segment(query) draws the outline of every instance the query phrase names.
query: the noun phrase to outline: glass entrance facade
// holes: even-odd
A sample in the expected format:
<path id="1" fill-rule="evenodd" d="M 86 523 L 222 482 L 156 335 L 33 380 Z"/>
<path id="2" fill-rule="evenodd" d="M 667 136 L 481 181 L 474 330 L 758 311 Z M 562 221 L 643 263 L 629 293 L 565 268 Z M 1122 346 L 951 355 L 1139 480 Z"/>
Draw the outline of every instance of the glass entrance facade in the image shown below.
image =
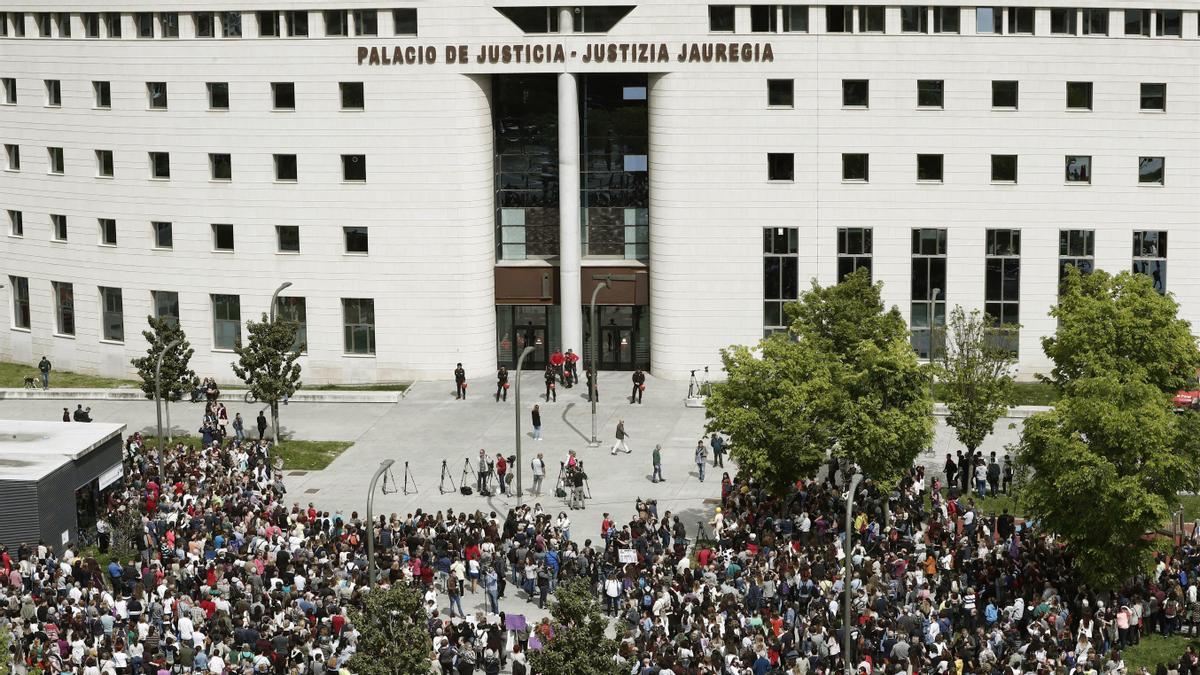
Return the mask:
<path id="1" fill-rule="evenodd" d="M 650 343 L 649 306 L 597 306 L 597 315 L 599 328 L 597 357 L 599 370 L 629 370 L 650 368 Z M 585 366 L 591 366 L 592 332 L 590 309 L 585 307 L 583 313 Z"/>
<path id="2" fill-rule="evenodd" d="M 529 355 L 523 365 L 524 370 L 543 369 L 560 340 L 559 332 L 560 318 L 558 306 L 535 305 L 501 305 L 496 307 L 497 317 L 497 356 L 499 365 L 515 368 L 517 359 L 526 346 L 533 346 L 535 351 Z"/>

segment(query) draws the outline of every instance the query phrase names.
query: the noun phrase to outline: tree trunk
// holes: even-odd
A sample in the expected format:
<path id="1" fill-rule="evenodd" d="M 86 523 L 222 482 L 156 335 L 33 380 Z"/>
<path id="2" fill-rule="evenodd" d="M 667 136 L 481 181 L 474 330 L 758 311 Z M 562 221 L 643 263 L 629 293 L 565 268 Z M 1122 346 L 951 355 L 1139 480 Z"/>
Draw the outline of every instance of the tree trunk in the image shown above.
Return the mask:
<path id="1" fill-rule="evenodd" d="M 278 428 L 279 424 L 278 406 L 278 402 L 271 402 L 272 420 L 272 432 L 274 445 L 278 448 L 279 442 L 279 432 Z"/>

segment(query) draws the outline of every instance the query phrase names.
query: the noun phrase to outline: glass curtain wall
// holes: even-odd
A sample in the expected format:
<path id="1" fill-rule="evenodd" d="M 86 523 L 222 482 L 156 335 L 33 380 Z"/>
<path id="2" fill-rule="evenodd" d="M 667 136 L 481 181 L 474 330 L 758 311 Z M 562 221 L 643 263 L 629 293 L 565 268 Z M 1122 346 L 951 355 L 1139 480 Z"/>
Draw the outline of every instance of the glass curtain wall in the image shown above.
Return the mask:
<path id="1" fill-rule="evenodd" d="M 649 197 L 647 76 L 643 74 L 589 74 L 579 76 L 581 117 L 581 253 L 583 257 L 648 261 Z"/>
<path id="2" fill-rule="evenodd" d="M 547 259 L 558 256 L 559 199 L 558 174 L 557 87 L 556 75 L 495 75 L 493 79 L 493 116 L 495 160 L 497 260 Z"/>

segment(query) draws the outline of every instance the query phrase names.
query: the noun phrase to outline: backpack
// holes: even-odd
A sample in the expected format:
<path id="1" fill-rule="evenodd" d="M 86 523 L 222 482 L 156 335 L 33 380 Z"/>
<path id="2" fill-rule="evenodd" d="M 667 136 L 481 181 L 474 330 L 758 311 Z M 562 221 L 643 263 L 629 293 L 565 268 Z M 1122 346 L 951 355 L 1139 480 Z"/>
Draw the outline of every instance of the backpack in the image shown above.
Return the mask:
<path id="1" fill-rule="evenodd" d="M 456 657 L 457 655 L 453 647 L 446 647 L 441 650 L 438 658 L 439 664 L 443 666 L 450 667 L 455 666 Z"/>

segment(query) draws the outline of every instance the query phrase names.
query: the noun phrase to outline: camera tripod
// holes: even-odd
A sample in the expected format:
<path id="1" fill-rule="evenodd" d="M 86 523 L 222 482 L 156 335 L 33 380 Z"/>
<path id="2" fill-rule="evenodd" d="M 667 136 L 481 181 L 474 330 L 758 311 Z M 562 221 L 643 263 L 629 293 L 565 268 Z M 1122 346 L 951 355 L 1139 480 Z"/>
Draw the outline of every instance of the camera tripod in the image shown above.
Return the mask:
<path id="1" fill-rule="evenodd" d="M 419 489 L 414 477 L 409 468 L 409 462 L 405 461 L 404 477 L 403 494 L 406 495 L 419 493 Z M 411 485 L 411 493 L 410 490 L 410 483 Z"/>
<path id="2" fill-rule="evenodd" d="M 395 484 L 396 480 L 390 468 L 388 468 L 382 478 L 382 482 L 381 487 L 382 493 L 386 495 L 395 493 L 399 491 Z"/>
<path id="3" fill-rule="evenodd" d="M 439 486 L 439 493 L 444 494 L 448 492 L 455 492 L 459 490 L 458 486 L 456 486 L 454 480 L 447 467 L 447 460 L 443 459 L 441 467 L 441 476 Z M 451 490 L 446 490 L 444 486 L 448 479 L 451 485 Z"/>
<path id="4" fill-rule="evenodd" d="M 465 486 L 469 486 L 473 484 L 471 480 L 472 476 L 474 476 L 474 471 L 472 468 L 470 458 L 465 458 L 463 471 L 460 477 L 459 482 L 460 489 Z"/>
<path id="5" fill-rule="evenodd" d="M 577 461 L 578 469 L 583 475 L 584 485 L 583 483 L 585 498 L 590 499 L 592 498 L 590 489 L 590 485 L 586 476 L 584 469 L 582 460 Z M 565 471 L 565 462 L 560 461 L 560 470 L 556 482 L 554 493 L 557 494 L 558 490 L 565 487 L 563 479 L 563 475 Z"/>

